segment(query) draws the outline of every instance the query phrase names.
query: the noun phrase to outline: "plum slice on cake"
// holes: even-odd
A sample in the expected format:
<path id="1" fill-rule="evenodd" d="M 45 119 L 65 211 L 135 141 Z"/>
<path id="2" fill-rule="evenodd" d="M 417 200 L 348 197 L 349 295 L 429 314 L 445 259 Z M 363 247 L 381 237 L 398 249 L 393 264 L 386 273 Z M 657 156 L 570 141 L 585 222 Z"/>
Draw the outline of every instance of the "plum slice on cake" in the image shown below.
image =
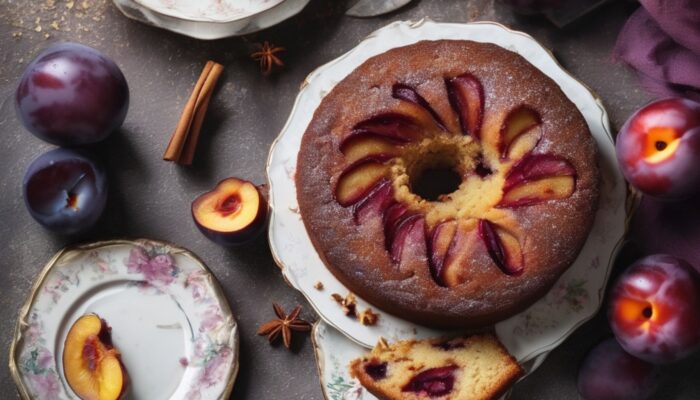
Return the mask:
<path id="1" fill-rule="evenodd" d="M 351 375 L 359 380 L 368 391 L 382 400 L 410 400 L 429 399 L 452 400 L 478 400 L 497 399 L 507 391 L 515 381 L 523 375 L 523 370 L 493 334 L 478 334 L 465 337 L 399 341 L 391 345 L 381 342 L 366 356 L 353 360 L 350 365 Z"/>
<path id="2" fill-rule="evenodd" d="M 470 73 L 444 79 L 447 99 L 459 127 L 457 131 L 448 129 L 447 118 L 441 117 L 434 107 L 412 86 L 396 82 L 392 87 L 392 97 L 400 102 L 396 111 L 379 113 L 354 125 L 353 129 L 341 140 L 339 149 L 344 158 L 344 165 L 337 178 L 334 191 L 336 201 L 343 207 L 352 207 L 355 224 L 363 225 L 377 219 L 382 220 L 387 251 L 393 263 L 400 265 L 407 261 L 426 265 L 436 285 L 444 287 L 454 287 L 468 280 L 461 265 L 476 251 L 485 250 L 492 262 L 484 268 L 496 267 L 507 276 L 520 276 L 524 271 L 527 262 L 522 247 L 525 240 L 518 232 L 516 221 L 509 227 L 494 219 L 493 209 L 510 210 L 568 198 L 576 191 L 577 172 L 568 160 L 559 155 L 536 151 L 544 132 L 542 118 L 539 112 L 527 104 L 516 105 L 503 114 L 497 128 L 484 129 L 485 96 L 481 81 Z M 456 185 L 434 199 L 422 197 L 415 184 L 428 170 L 447 171 L 455 176 Z M 504 211 L 498 219 L 513 214 Z"/>

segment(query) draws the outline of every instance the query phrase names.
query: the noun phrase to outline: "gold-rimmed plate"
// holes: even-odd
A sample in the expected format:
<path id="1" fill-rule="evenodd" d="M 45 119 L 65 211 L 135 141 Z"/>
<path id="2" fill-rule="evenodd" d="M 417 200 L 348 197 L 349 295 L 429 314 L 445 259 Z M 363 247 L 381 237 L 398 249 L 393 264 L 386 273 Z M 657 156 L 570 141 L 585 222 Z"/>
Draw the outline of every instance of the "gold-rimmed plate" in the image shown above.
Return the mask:
<path id="1" fill-rule="evenodd" d="M 62 250 L 50 260 L 38 277 L 27 301 L 21 310 L 10 352 L 10 369 L 23 399 L 78 399 L 65 380 L 62 362 L 64 342 L 71 326 L 82 315 L 95 312 L 112 327 L 112 341 L 121 354 L 122 360 L 128 372 L 130 384 L 125 390 L 129 398 L 160 399 L 223 399 L 229 397 L 238 369 L 238 331 L 235 319 L 217 281 L 201 260 L 185 249 L 163 242 L 148 240 L 115 240 L 70 247 Z"/>
<path id="2" fill-rule="evenodd" d="M 272 253 L 289 283 L 303 293 L 324 321 L 361 346 L 372 347 L 381 336 L 391 340 L 442 335 L 443 332 L 416 325 L 382 312 L 377 326 L 366 327 L 346 317 L 331 297 L 331 293 L 345 294 L 349 291 L 327 269 L 313 247 L 298 211 L 294 173 L 302 136 L 322 98 L 341 80 L 367 59 L 396 47 L 412 44 L 422 40 L 462 39 L 493 43 L 519 54 L 555 81 L 582 113 L 598 146 L 601 175 L 600 203 L 591 233 L 578 258 L 547 295 L 525 311 L 495 325 L 495 329 L 501 341 L 521 363 L 544 360 L 542 356 L 562 342 L 578 327 L 594 315 L 602 303 L 603 293 L 615 253 L 624 235 L 627 211 L 625 206 L 626 188 L 616 163 L 614 145 L 606 112 L 601 102 L 590 90 L 561 67 L 551 53 L 530 36 L 491 22 L 461 24 L 443 23 L 422 20 L 417 22 L 395 22 L 375 32 L 351 51 L 311 73 L 302 88 L 286 125 L 272 147 L 268 161 L 272 214 L 269 236 Z M 315 281 L 321 281 L 325 288 L 322 292 L 314 287 Z M 371 306 L 359 298 L 359 308 Z"/>

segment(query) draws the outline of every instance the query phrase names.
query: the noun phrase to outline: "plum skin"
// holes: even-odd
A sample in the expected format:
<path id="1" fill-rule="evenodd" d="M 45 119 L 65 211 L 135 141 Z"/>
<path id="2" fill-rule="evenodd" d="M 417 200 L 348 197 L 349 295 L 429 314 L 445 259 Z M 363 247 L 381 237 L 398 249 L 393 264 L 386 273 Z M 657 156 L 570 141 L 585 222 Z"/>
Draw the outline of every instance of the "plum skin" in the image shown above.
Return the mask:
<path id="1" fill-rule="evenodd" d="M 612 329 L 621 346 L 629 353 L 643 360 L 657 364 L 666 364 L 686 358 L 700 349 L 700 280 L 700 274 L 686 261 L 664 254 L 658 254 L 645 257 L 637 261 L 622 274 L 612 288 L 608 318 Z"/>
<path id="2" fill-rule="evenodd" d="M 675 200 L 687 198 L 697 193 L 700 186 L 700 129 L 700 103 L 691 100 L 678 98 L 669 98 L 651 103 L 634 113 L 624 124 L 618 135 L 616 145 L 617 160 L 626 179 L 635 187 L 646 194 L 663 199 Z M 652 163 L 646 160 L 644 154 L 644 142 L 650 129 L 672 129 L 678 137 L 680 142 L 673 154 L 663 161 Z"/>
<path id="3" fill-rule="evenodd" d="M 197 220 L 194 209 L 191 213 L 196 226 L 204 236 L 213 242 L 221 246 L 228 247 L 234 247 L 248 244 L 262 234 L 266 227 L 267 213 L 267 205 L 261 197 L 261 210 L 258 214 L 253 222 L 245 228 L 239 231 L 233 232 L 223 232 L 207 228 Z"/>
<path id="4" fill-rule="evenodd" d="M 61 146 L 78 146 L 96 143 L 105 139 L 122 125 L 127 113 L 129 104 L 129 89 L 125 77 L 115 62 L 93 48 L 75 43 L 61 43 L 48 48 L 28 65 L 20 80 L 15 97 L 15 106 L 18 117 L 27 130 L 44 141 Z"/>
<path id="5" fill-rule="evenodd" d="M 597 345 L 588 353 L 579 370 L 577 381 L 578 393 L 586 400 L 647 400 L 652 398 L 660 384 L 660 373 L 658 367 L 637 358 L 625 352 L 615 339 L 610 338 Z"/>
<path id="6" fill-rule="evenodd" d="M 108 181 L 102 166 L 83 152 L 67 149 L 54 149 L 39 156 L 28 167 L 23 180 L 23 194 L 25 205 L 31 216 L 40 224 L 49 230 L 66 235 L 75 234 L 85 231 L 92 227 L 103 213 L 106 203 L 108 191 Z M 72 199 L 67 195 L 72 193 Z"/>

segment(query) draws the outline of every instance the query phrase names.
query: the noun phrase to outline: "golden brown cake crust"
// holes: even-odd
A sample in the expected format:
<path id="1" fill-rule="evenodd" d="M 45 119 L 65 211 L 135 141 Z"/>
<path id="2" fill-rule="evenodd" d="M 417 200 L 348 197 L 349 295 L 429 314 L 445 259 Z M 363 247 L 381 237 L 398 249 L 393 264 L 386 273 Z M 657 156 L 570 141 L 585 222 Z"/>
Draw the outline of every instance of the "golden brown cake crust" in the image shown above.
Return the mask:
<path id="1" fill-rule="evenodd" d="M 589 233 L 597 207 L 599 179 L 595 143 L 581 114 L 555 83 L 520 56 L 495 45 L 464 41 L 422 41 L 406 47 L 393 49 L 368 60 L 335 86 L 318 108 L 303 137 L 295 177 L 300 211 L 307 230 L 316 249 L 329 270 L 354 293 L 385 311 L 420 324 L 431 326 L 476 327 L 488 325 L 520 312 L 542 296 L 577 257 Z M 485 102 L 482 132 L 498 130 L 508 112 L 525 103 L 540 113 L 543 135 L 533 153 L 549 153 L 566 159 L 576 170 L 576 189 L 570 197 L 529 206 L 500 210 L 499 217 L 519 232 L 525 263 L 524 272 L 518 276 L 507 275 L 496 267 L 483 246 L 476 248 L 462 266 L 467 281 L 457 286 L 445 287 L 436 284 L 422 259 L 397 268 L 386 249 L 384 234 L 377 225 L 372 229 L 354 223 L 352 207 L 342 207 L 335 199 L 333 188 L 345 166 L 339 145 L 358 122 L 384 112 L 396 110 L 402 102 L 392 96 L 392 85 L 399 83 L 410 85 L 429 102 L 452 132 L 459 131 L 458 117 L 450 106 L 444 79 L 470 72 L 483 86 Z"/>

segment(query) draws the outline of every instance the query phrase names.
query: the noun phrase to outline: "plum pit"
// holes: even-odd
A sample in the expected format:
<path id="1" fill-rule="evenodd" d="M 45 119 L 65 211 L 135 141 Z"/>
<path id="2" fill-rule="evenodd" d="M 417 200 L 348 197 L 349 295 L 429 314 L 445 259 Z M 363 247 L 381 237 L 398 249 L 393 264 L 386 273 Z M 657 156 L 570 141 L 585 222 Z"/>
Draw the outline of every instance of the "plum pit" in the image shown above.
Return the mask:
<path id="1" fill-rule="evenodd" d="M 233 194 L 228 196 L 218 205 L 217 210 L 223 216 L 228 216 L 237 212 L 241 207 L 241 200 L 239 194 Z"/>

